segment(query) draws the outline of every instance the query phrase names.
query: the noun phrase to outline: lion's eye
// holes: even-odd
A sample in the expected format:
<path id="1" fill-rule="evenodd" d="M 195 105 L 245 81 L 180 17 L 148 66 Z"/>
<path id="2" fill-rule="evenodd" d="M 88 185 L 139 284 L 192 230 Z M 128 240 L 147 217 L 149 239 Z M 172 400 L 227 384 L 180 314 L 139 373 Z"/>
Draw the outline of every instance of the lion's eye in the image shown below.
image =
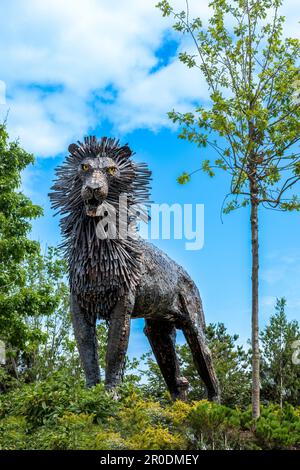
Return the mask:
<path id="1" fill-rule="evenodd" d="M 112 176 L 116 174 L 117 170 L 117 168 L 113 166 L 109 167 L 106 169 L 106 170 L 108 174 Z"/>
<path id="2" fill-rule="evenodd" d="M 89 165 L 87 164 L 82 164 L 81 167 L 83 171 L 88 171 L 89 169 Z"/>

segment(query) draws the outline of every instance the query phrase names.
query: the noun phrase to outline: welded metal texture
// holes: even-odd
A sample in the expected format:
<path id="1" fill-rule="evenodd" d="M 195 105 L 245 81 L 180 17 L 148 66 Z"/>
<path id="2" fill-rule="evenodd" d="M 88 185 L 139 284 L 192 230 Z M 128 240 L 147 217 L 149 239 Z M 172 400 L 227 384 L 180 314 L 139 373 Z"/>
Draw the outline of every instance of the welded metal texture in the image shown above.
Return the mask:
<path id="1" fill-rule="evenodd" d="M 138 215 L 136 209 L 138 205 L 148 206 L 151 174 L 146 164 L 133 161 L 129 145 L 121 146 L 118 140 L 105 137 L 99 140 L 92 136 L 69 146 L 69 154 L 56 171 L 56 178 L 50 194 L 52 205 L 62 217 L 60 223 L 63 238 L 62 249 L 68 261 L 72 318 L 75 335 L 88 386 L 93 386 L 100 381 L 95 324 L 97 319 L 106 319 L 109 324 L 105 381 L 107 389 L 112 389 L 121 381 L 130 331 L 130 319 L 144 317 L 146 322 L 145 331 L 168 388 L 173 398 L 185 399 L 188 386 L 187 380 L 181 376 L 175 348 L 176 329 L 182 329 L 191 349 L 196 368 L 206 386 L 209 399 L 219 400 L 219 389 L 209 349 L 206 344 L 204 332 L 204 316 L 200 296 L 197 288 L 185 270 L 155 246 L 143 240 L 130 231 L 125 238 L 120 236 L 121 219 L 120 196 L 127 196 L 126 223 L 134 227 Z M 109 213 L 116 214 L 115 223 L 104 225 L 100 223 Z M 112 231 L 116 237 L 111 238 Z"/>

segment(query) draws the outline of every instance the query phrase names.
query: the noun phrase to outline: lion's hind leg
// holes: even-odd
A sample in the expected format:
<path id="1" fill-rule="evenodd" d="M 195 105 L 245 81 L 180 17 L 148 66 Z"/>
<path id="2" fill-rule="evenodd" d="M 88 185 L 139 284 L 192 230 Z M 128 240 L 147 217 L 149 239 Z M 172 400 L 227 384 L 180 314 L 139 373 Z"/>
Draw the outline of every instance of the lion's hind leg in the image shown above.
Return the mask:
<path id="1" fill-rule="evenodd" d="M 167 321 L 145 320 L 146 323 L 144 331 L 148 339 L 155 357 L 168 388 L 171 395 L 174 400 L 179 399 L 186 400 L 187 389 L 188 387 L 188 382 L 185 378 L 180 376 L 179 364 L 175 348 L 176 332 L 175 325 Z"/>
<path id="2" fill-rule="evenodd" d="M 193 303 L 194 307 L 192 308 L 186 304 L 185 300 L 182 295 L 181 299 L 182 303 L 183 316 L 180 322 L 180 326 L 183 332 L 187 342 L 190 348 L 195 366 L 206 387 L 209 400 L 219 402 L 220 398 L 219 384 L 214 369 L 211 354 L 206 342 L 204 327 L 202 307 L 200 303 L 201 312 L 199 309 L 199 301 Z"/>

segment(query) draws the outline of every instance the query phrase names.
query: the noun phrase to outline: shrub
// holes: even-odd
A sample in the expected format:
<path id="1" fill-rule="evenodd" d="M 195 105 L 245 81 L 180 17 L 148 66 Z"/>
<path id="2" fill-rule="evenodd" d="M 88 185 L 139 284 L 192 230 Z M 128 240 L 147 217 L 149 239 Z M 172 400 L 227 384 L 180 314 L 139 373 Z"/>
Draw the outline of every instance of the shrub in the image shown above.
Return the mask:
<path id="1" fill-rule="evenodd" d="M 262 407 L 261 417 L 256 424 L 255 435 L 260 446 L 265 449 L 291 449 L 300 447 L 300 420 L 299 415 L 291 405 L 288 405 L 282 409 L 277 405 L 271 405 L 267 407 Z"/>
<path id="2" fill-rule="evenodd" d="M 97 432 L 97 428 L 93 423 L 93 415 L 81 414 L 76 414 L 67 412 L 50 425 L 48 424 L 40 427 L 30 434 L 28 438 L 28 448 L 32 449 L 53 450 L 87 449 L 93 449 L 95 446 L 95 439 Z"/>
<path id="3" fill-rule="evenodd" d="M 210 449 L 214 450 L 215 448 L 222 449 L 235 448 L 239 446 L 240 415 L 238 411 L 229 408 L 225 406 L 203 400 L 196 405 L 195 405 L 189 414 L 188 419 L 191 427 L 195 434 L 195 443 L 198 449 Z"/>
<path id="4" fill-rule="evenodd" d="M 81 388 L 78 393 L 75 402 L 71 404 L 70 408 L 73 412 L 82 413 L 93 414 L 93 422 L 98 424 L 106 422 L 107 419 L 114 417 L 117 413 L 120 407 L 120 403 L 113 398 L 112 394 L 105 391 L 103 384 L 98 384 L 98 385 L 90 389 Z"/>
<path id="5" fill-rule="evenodd" d="M 27 448 L 26 435 L 26 423 L 24 418 L 19 416 L 9 416 L 0 420 L 0 450 L 22 450 Z"/>
<path id="6" fill-rule="evenodd" d="M 187 443 L 183 436 L 178 433 L 173 434 L 166 428 L 159 426 L 153 427 L 149 426 L 144 429 L 142 433 L 137 433 L 132 436 L 128 440 L 128 448 L 136 450 L 183 450 L 187 448 Z"/>
<path id="7" fill-rule="evenodd" d="M 120 387 L 118 392 L 120 397 L 117 402 L 111 394 L 106 392 L 102 383 L 87 391 L 81 383 L 76 384 L 61 373 L 55 373 L 47 380 L 34 384 L 23 384 L 16 389 L 0 394 L 0 449 L 43 449 L 47 450 L 82 449 L 117 450 L 134 449 L 157 450 L 224 449 L 300 449 L 300 408 L 295 408 L 289 405 L 282 409 L 278 406 L 272 405 L 262 407 L 260 420 L 253 422 L 250 410 L 242 411 L 206 401 L 187 403 L 179 401 L 163 404 L 156 401 L 143 399 L 138 388 L 131 386 Z"/>

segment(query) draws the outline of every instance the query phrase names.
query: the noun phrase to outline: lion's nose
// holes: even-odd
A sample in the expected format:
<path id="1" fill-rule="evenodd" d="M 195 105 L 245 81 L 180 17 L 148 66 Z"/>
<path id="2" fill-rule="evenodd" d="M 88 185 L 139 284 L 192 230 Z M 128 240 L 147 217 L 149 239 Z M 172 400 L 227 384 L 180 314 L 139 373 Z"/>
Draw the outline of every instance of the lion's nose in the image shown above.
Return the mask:
<path id="1" fill-rule="evenodd" d="M 105 198 L 106 192 L 104 187 L 98 187 L 93 190 L 93 196 L 97 199 L 99 200 L 103 199 L 104 196 Z"/>
<path id="2" fill-rule="evenodd" d="M 84 197 L 89 199 L 94 197 L 95 198 L 98 200 L 99 200 L 103 199 L 106 195 L 106 188 L 101 186 L 94 187 L 93 185 L 86 185 L 84 189 Z"/>

